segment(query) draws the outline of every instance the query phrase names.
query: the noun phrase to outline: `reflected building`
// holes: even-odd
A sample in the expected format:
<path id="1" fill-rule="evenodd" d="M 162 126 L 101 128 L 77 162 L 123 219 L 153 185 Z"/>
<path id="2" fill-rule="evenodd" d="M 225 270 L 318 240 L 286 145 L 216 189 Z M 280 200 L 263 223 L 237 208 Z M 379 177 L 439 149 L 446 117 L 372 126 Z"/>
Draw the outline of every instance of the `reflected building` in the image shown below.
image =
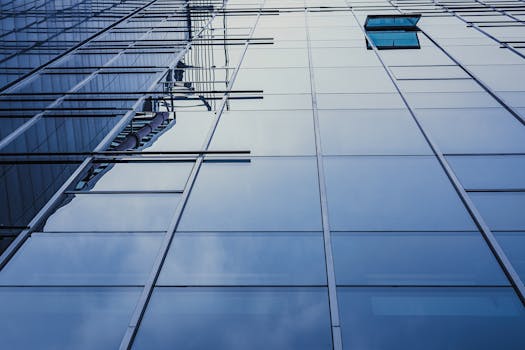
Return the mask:
<path id="1" fill-rule="evenodd" d="M 10 349 L 393 349 L 525 349 L 525 120 L 524 7 L 522 1 L 469 0 L 447 1 L 251 0 L 118 0 L 14 0 L 1 3 L 0 110 L 0 231 L 2 243 L 0 262 L 0 293 L 6 302 L 0 317 L 1 346 Z"/>

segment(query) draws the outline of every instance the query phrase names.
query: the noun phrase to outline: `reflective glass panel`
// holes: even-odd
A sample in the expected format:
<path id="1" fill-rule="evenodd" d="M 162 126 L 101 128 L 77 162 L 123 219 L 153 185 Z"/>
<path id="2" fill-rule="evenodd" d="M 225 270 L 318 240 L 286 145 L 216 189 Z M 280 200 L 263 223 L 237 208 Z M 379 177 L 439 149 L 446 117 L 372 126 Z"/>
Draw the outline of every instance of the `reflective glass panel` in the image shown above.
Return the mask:
<path id="1" fill-rule="evenodd" d="M 336 230 L 468 230 L 476 230 L 459 198 L 435 157 L 418 156 L 396 157 L 379 156 L 373 157 L 357 156 L 355 157 L 327 157 L 325 161 L 328 207 L 331 229 Z"/>
<path id="2" fill-rule="evenodd" d="M 91 189 L 97 191 L 107 190 L 111 191 L 140 190 L 146 191 L 169 190 L 183 190 L 193 166 L 194 162 L 162 163 L 135 163 L 131 162 L 129 163 L 120 163 L 112 164 L 110 167 L 94 185 Z"/>
<path id="3" fill-rule="evenodd" d="M 486 192 L 471 192 L 469 194 L 475 205 L 488 225 L 493 230 L 525 230 L 525 192 L 488 193 Z"/>
<path id="4" fill-rule="evenodd" d="M 387 30 L 383 31 L 367 31 L 368 36 L 375 46 L 379 49 L 419 49 L 420 45 L 418 37 L 417 32 L 413 31 L 393 30 Z M 371 50 L 373 48 L 367 40 L 367 48 Z"/>
<path id="5" fill-rule="evenodd" d="M 181 233 L 176 234 L 160 275 L 158 284 L 163 285 L 315 285 L 326 284 L 323 238 L 321 232 L 295 232 L 291 233 L 277 232 L 263 233 L 259 232 L 215 233 Z"/>
<path id="6" fill-rule="evenodd" d="M 472 108 L 448 109 L 420 109 L 415 112 L 423 125 L 444 153 L 494 153 L 525 152 L 525 128 L 508 112 L 502 108 Z"/>
<path id="7" fill-rule="evenodd" d="M 320 110 L 319 117 L 323 153 L 328 155 L 363 154 L 433 154 L 409 113 L 405 110 Z"/>
<path id="8" fill-rule="evenodd" d="M 115 195 L 97 194 L 83 194 L 74 196 L 64 205 L 56 210 L 48 219 L 44 227 L 44 231 L 52 232 L 99 231 L 163 231 L 167 229 L 180 199 L 181 194 L 119 194 Z"/>
<path id="9" fill-rule="evenodd" d="M 494 232 L 494 234 L 509 260 L 510 260 L 512 265 L 519 275 L 523 283 L 525 279 L 525 231 L 520 231 L 518 232 Z"/>
<path id="10" fill-rule="evenodd" d="M 214 114 L 210 112 L 189 112 L 179 111 L 176 115 L 176 119 L 171 128 L 167 130 L 150 146 L 146 148 L 146 151 L 193 151 L 202 149 L 203 144 L 213 122 Z"/>
<path id="11" fill-rule="evenodd" d="M 365 24 L 365 29 L 369 30 L 371 29 L 392 28 L 396 27 L 405 28 L 417 28 L 416 25 L 420 19 L 421 15 L 368 15 Z"/>
<path id="12" fill-rule="evenodd" d="M 40 119 L 33 125 L 26 130 L 4 148 L 0 151 L 8 152 L 88 152 L 93 150 L 118 121 L 118 117 L 101 117 L 63 117 L 56 118 L 48 117 Z"/>
<path id="13" fill-rule="evenodd" d="M 113 349 L 118 348 L 128 324 L 141 290 L 140 288 L 89 288 L 29 287 L 20 288 L 10 287 L 0 287 L 0 296 L 4 301 L 0 315 L 0 334 L 2 341 L 2 347 L 6 349 L 40 349 L 44 350 L 65 349 Z"/>
<path id="14" fill-rule="evenodd" d="M 509 283 L 479 232 L 333 232 L 332 239 L 337 283 L 344 285 L 478 285 L 508 285 Z"/>
<path id="15" fill-rule="evenodd" d="M 76 234 L 72 233 L 56 234 L 34 233 L 24 244 L 17 253 L 0 272 L 0 284 L 5 285 L 137 285 L 145 283 L 163 238 L 163 234 L 111 234 L 107 233 L 93 234 Z"/>
<path id="16" fill-rule="evenodd" d="M 525 156 L 509 155 L 501 156 L 496 155 L 492 156 L 450 156 L 446 158 L 452 167 L 454 172 L 458 177 L 463 185 L 467 189 L 510 189 L 525 188 Z"/>
<path id="17" fill-rule="evenodd" d="M 425 349 L 432 350 L 453 349 L 470 350 L 487 350 L 500 349 L 517 350 L 525 348 L 525 309 L 511 288 L 410 288 L 406 287 L 388 288 L 374 288 L 338 288 L 338 294 L 344 349 L 391 350 Z"/>
<path id="18" fill-rule="evenodd" d="M 181 231 L 193 231 L 266 230 L 289 231 L 319 230 L 321 225 L 316 162 L 315 158 L 285 158 L 252 158 L 250 162 L 204 162 L 190 196 L 179 227 Z"/>
<path id="19" fill-rule="evenodd" d="M 336 68 L 315 68 L 314 70 L 316 85 L 316 89 L 318 93 L 395 93 L 396 91 L 394 86 L 383 67 L 351 67 L 347 68 L 338 67 Z"/>
<path id="20" fill-rule="evenodd" d="M 211 149 L 220 150 L 250 150 L 252 155 L 315 155 L 315 146 L 313 120 L 312 112 L 307 111 L 271 111 L 269 112 L 228 112 L 223 114 L 212 140 Z"/>
<path id="21" fill-rule="evenodd" d="M 190 348 L 201 349 L 284 349 L 311 350 L 331 349 L 331 337 L 327 290 L 323 288 L 175 288 L 161 287 L 155 289 L 134 343 L 133 349 L 171 349 L 175 348 L 186 349 Z"/>

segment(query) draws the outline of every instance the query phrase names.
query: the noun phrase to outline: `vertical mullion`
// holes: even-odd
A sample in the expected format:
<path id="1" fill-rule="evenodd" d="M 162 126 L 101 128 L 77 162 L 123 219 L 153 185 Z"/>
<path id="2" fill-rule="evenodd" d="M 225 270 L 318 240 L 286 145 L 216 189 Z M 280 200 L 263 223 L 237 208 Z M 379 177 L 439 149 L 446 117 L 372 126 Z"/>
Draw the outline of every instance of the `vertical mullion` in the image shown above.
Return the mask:
<path id="1" fill-rule="evenodd" d="M 332 342 L 334 350 L 342 350 L 342 340 L 340 328 L 340 322 L 338 305 L 334 263 L 333 257 L 329 219 L 325 177 L 323 159 L 321 144 L 321 137 L 319 123 L 314 70 L 312 59 L 312 54 L 308 21 L 308 15 L 309 11 L 306 7 L 304 14 L 305 18 L 305 27 L 306 33 L 309 68 L 309 74 L 312 104 L 312 110 L 314 125 L 314 131 L 316 152 L 317 170 L 321 210 L 326 270 L 327 274 L 328 292 L 331 323 Z"/>

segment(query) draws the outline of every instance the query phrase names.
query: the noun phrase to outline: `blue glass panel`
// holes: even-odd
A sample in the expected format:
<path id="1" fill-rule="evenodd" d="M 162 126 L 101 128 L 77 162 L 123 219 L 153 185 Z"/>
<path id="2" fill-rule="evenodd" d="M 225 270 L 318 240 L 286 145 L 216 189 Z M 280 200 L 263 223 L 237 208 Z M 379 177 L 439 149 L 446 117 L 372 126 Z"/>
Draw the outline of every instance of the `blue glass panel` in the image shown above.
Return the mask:
<path id="1" fill-rule="evenodd" d="M 378 29 L 386 27 L 400 27 L 404 28 L 411 27 L 415 28 L 421 16 L 422 15 L 416 14 L 418 15 L 368 15 L 365 24 L 365 29 Z"/>
<path id="2" fill-rule="evenodd" d="M 264 90 L 265 93 L 278 94 L 285 94 L 289 93 L 298 94 L 310 92 L 310 84 L 308 68 L 246 68 L 240 70 L 235 82 L 235 90 Z M 300 30 L 304 33 L 304 29 Z"/>
<path id="3" fill-rule="evenodd" d="M 14 131 L 19 127 L 25 122 L 29 119 L 27 118 L 0 118 L 0 140 L 2 139 Z"/>
<path id="4" fill-rule="evenodd" d="M 284 349 L 311 350 L 331 349 L 331 337 L 327 290 L 323 288 L 170 288 L 162 287 L 155 290 L 134 343 L 133 349 L 212 349 L 216 350 L 225 349 L 231 350 L 242 349 Z"/>
<path id="5" fill-rule="evenodd" d="M 259 99 L 233 99 L 229 100 L 230 109 L 234 111 L 249 110 L 310 110 L 312 107 L 312 99 L 310 93 L 306 94 L 265 94 Z M 235 87 L 237 90 L 237 83 Z"/>
<path id="6" fill-rule="evenodd" d="M 17 253 L 0 272 L 0 285 L 137 285 L 145 283 L 163 238 L 163 234 L 110 234 L 106 233 L 94 234 L 76 234 L 72 233 L 58 234 L 34 233 L 24 244 Z"/>
<path id="7" fill-rule="evenodd" d="M 312 157 L 296 158 L 252 158 L 250 162 L 225 163 L 219 162 L 204 162 L 190 196 L 179 227 L 180 231 L 254 231 L 261 230 L 294 231 L 319 230 L 321 226 L 319 192 L 318 188 L 316 160 Z"/>
<path id="8" fill-rule="evenodd" d="M 177 111 L 175 122 L 171 124 L 171 127 L 158 137 L 153 144 L 145 149 L 148 151 L 191 151 L 200 150 L 213 122 L 213 112 L 193 112 Z"/>
<path id="9" fill-rule="evenodd" d="M 502 108 L 444 108 L 442 109 L 419 109 L 415 111 L 426 130 L 444 153 L 525 153 L 525 129 L 509 112 Z M 489 95 L 479 97 L 480 103 L 486 104 L 481 100 L 494 101 Z M 464 104 L 467 100 L 464 93 L 458 94 L 457 98 L 461 97 Z"/>
<path id="10" fill-rule="evenodd" d="M 47 202 L 78 166 L 78 164 L 65 164 L 57 163 L 55 164 L 8 164 L 0 165 L 0 181 L 2 185 L 0 189 L 0 224 L 11 226 L 26 226 L 36 214 Z"/>
<path id="11" fill-rule="evenodd" d="M 420 47 L 419 38 L 418 40 L 417 32 L 411 31 L 368 31 L 367 33 L 369 38 L 378 49 L 419 49 Z M 367 48 L 372 49 L 370 44 L 367 40 Z"/>
<path id="12" fill-rule="evenodd" d="M 495 349 L 518 350 L 525 348 L 525 309 L 511 288 L 384 288 L 338 288 L 338 293 L 344 349 L 388 350 L 417 350 L 421 349 L 432 350 L 452 349 L 471 350 L 491 350 Z"/>
<path id="13" fill-rule="evenodd" d="M 475 205 L 480 212 L 486 222 L 492 230 L 525 230 L 525 192 L 493 193 L 475 192 L 469 194 Z"/>
<path id="14" fill-rule="evenodd" d="M 488 247 L 478 232 L 359 232 L 350 233 L 334 232 L 332 238 L 337 283 L 345 285 L 498 285 L 509 285 L 508 281 Z"/>
<path id="15" fill-rule="evenodd" d="M 304 111 L 280 111 L 254 112 L 227 112 L 223 114 L 213 137 L 211 145 L 211 150 L 250 150 L 252 155 L 315 155 L 315 145 L 313 119 L 312 113 Z"/>
<path id="16" fill-rule="evenodd" d="M 337 67 L 333 68 L 314 68 L 316 87 L 316 92 L 321 93 L 395 93 L 396 89 L 383 67 Z"/>
<path id="17" fill-rule="evenodd" d="M 194 164 L 193 162 L 161 163 L 139 163 L 117 163 L 112 165 L 94 185 L 91 189 L 96 191 L 105 190 L 117 191 L 118 190 L 141 190 L 146 191 L 169 190 L 183 190 Z"/>
<path id="18" fill-rule="evenodd" d="M 326 157 L 325 162 L 329 217 L 332 230 L 432 230 L 472 230 L 476 229 L 453 187 L 435 158 L 428 156 L 356 156 L 354 157 Z"/>
<path id="19" fill-rule="evenodd" d="M 318 232 L 303 233 L 299 232 L 288 233 L 278 232 L 263 233 L 249 232 L 223 233 L 180 233 L 176 234 L 160 275 L 158 284 L 163 285 L 319 285 L 326 284 L 326 270 L 324 256 L 324 247 L 322 234 Z"/>
<path id="20" fill-rule="evenodd" d="M 75 195 L 49 217 L 44 227 L 44 231 L 53 232 L 98 231 L 163 231 L 167 229 L 180 199 L 181 194 L 118 194 L 114 195 L 98 194 L 87 194 Z"/>
<path id="21" fill-rule="evenodd" d="M 319 118 L 321 134 L 321 141 L 323 153 L 329 155 L 351 155 L 360 154 L 395 155 L 412 154 L 429 155 L 433 153 L 407 110 L 353 110 L 319 110 Z"/>
<path id="22" fill-rule="evenodd" d="M 0 152 L 77 152 L 92 151 L 106 135 L 118 121 L 117 117 L 99 117 L 59 118 L 46 117 L 39 120 L 4 148 Z"/>
<path id="23" fill-rule="evenodd" d="M 511 155 L 500 156 L 496 155 L 492 156 L 450 156 L 446 158 L 452 167 L 454 172 L 458 177 L 463 185 L 467 189 L 512 189 L 525 188 L 525 156 Z"/>
<path id="24" fill-rule="evenodd" d="M 118 348 L 138 299 L 141 289 L 137 288 L 60 288 L 56 287 L 24 288 L 2 287 L 0 291 L 1 299 L 9 302 L 4 302 L 0 316 L 0 336 L 2 340 L 2 347 L 6 349 L 40 349 L 44 350 L 65 349 L 114 349 Z"/>
<path id="25" fill-rule="evenodd" d="M 525 281 L 525 231 L 519 232 L 493 232 L 509 260 L 511 261 L 512 265 L 521 278 L 522 282 Z"/>

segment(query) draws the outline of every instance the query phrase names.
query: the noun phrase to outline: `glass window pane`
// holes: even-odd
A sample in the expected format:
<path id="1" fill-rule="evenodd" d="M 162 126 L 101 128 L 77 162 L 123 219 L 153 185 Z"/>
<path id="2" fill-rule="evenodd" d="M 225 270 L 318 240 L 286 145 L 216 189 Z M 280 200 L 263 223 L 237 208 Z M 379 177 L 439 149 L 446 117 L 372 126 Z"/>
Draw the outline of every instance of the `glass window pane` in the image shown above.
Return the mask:
<path id="1" fill-rule="evenodd" d="M 193 151 L 202 149 L 206 137 L 212 125 L 214 117 L 214 113 L 210 112 L 191 112 L 177 111 L 176 116 L 176 121 L 172 124 L 171 128 L 167 130 L 150 146 L 145 149 L 147 151 Z"/>
<path id="2" fill-rule="evenodd" d="M 319 230 L 321 226 L 319 192 L 317 178 L 316 158 L 252 158 L 250 162 L 225 163 L 217 162 L 204 162 L 190 196 L 179 227 L 181 231 L 198 231 L 263 230 L 292 231 Z"/>
<path id="3" fill-rule="evenodd" d="M 417 29 L 416 25 L 420 19 L 421 15 L 368 15 L 365 24 L 365 29 L 370 30 L 370 29 L 393 28 L 410 28 Z"/>
<path id="4" fill-rule="evenodd" d="M 420 45 L 418 37 L 417 32 L 411 31 L 393 31 L 367 31 L 368 36 L 370 39 L 378 49 L 419 49 Z M 372 50 L 372 47 L 367 40 L 367 48 Z"/>
<path id="5" fill-rule="evenodd" d="M 492 193 L 482 192 L 469 193 L 469 194 L 475 205 L 488 225 L 493 230 L 525 230 L 525 192 Z"/>
<path id="6" fill-rule="evenodd" d="M 327 157 L 325 161 L 328 207 L 331 229 L 336 230 L 452 230 L 475 230 L 475 227 L 459 198 L 435 157 L 417 156 L 398 157 L 378 156 L 373 157 L 357 156 L 355 157 Z"/>
<path id="7" fill-rule="evenodd" d="M 48 219 L 44 227 L 44 231 L 53 232 L 98 231 L 166 231 L 179 202 L 181 194 L 169 194 L 120 194 L 116 195 L 96 194 L 84 194 L 72 196 L 70 201 L 58 209 Z"/>
<path id="8" fill-rule="evenodd" d="M 446 79 L 469 78 L 469 77 L 459 66 L 455 65 L 448 65 L 433 66 L 429 65 L 427 66 L 391 66 L 390 68 L 397 79 Z"/>
<path id="9" fill-rule="evenodd" d="M 16 254 L 0 272 L 0 284 L 5 285 L 135 285 L 144 284 L 149 274 L 163 238 L 163 234 L 111 234 L 107 233 L 93 234 L 76 234 L 72 233 L 58 234 L 33 233 Z"/>
<path id="10" fill-rule="evenodd" d="M 478 232 L 360 232 L 350 233 L 334 232 L 332 238 L 337 283 L 345 285 L 487 285 L 509 285 L 508 281 L 488 247 Z"/>
<path id="11" fill-rule="evenodd" d="M 312 99 L 311 94 L 266 94 L 262 95 L 262 98 L 250 99 L 229 99 L 228 102 L 231 111 L 258 110 L 311 110 L 312 106 Z M 236 84 L 234 88 L 238 88 Z"/>
<path id="12" fill-rule="evenodd" d="M 280 67 L 309 67 L 308 58 L 308 52 L 305 48 L 291 49 L 274 49 L 267 48 L 261 49 L 250 47 L 249 48 L 243 60 L 242 65 L 243 68 L 252 68 L 269 67 L 273 68 Z"/>
<path id="13" fill-rule="evenodd" d="M 466 189 L 512 189 L 525 188 L 525 156 L 511 155 L 500 156 L 495 155 L 493 156 L 448 156 L 447 160 Z"/>
<path id="14" fill-rule="evenodd" d="M 312 113 L 304 111 L 274 111 L 270 112 L 227 112 L 222 116 L 217 129 L 213 137 L 211 145 L 211 150 L 250 150 L 252 155 L 315 155 L 315 145 L 313 119 Z"/>
<path id="15" fill-rule="evenodd" d="M 2 346 L 6 349 L 40 349 L 44 350 L 61 349 L 114 349 L 118 348 L 138 299 L 141 289 L 137 288 L 67 288 L 49 287 L 23 288 L 1 287 L 0 292 L 1 299 L 4 301 L 0 315 L 0 334 L 2 341 Z"/>
<path id="16" fill-rule="evenodd" d="M 328 48 L 315 48 L 311 50 L 312 56 L 312 63 L 314 67 L 333 67 L 366 66 L 381 66 L 380 62 L 373 51 L 366 50 L 362 49 L 363 41 L 361 38 L 359 48 L 340 47 Z M 358 32 L 362 35 L 360 31 Z"/>
<path id="17" fill-rule="evenodd" d="M 133 348 L 138 349 L 223 349 L 233 350 L 238 349 L 302 349 L 331 349 L 331 337 L 327 290 L 323 288 L 175 288 L 161 287 L 155 290 L 135 340 Z"/>
<path id="18" fill-rule="evenodd" d="M 430 155 L 432 152 L 409 113 L 405 110 L 320 110 L 319 117 L 323 153 L 329 155 L 368 154 L 396 154 L 400 155 L 407 154 L 423 154 Z"/>
<path id="19" fill-rule="evenodd" d="M 366 94 L 361 94 L 357 93 L 355 94 L 317 94 L 317 104 L 319 109 L 331 109 L 329 110 L 338 109 L 393 109 L 395 108 L 400 109 L 407 108 L 398 94 L 388 93 Z"/>
<path id="20" fill-rule="evenodd" d="M 519 275 L 522 281 L 525 281 L 525 230 L 520 232 L 494 232 L 494 234 L 514 268 Z"/>
<path id="21" fill-rule="evenodd" d="M 395 93 L 396 91 L 394 86 L 383 67 L 359 67 L 343 68 L 339 67 L 337 68 L 314 68 L 315 73 L 316 89 L 318 93 Z"/>
<path id="22" fill-rule="evenodd" d="M 281 232 L 259 233 L 254 232 L 220 233 L 181 233 L 176 234 L 160 275 L 158 284 L 163 285 L 317 285 L 326 284 L 323 236 L 320 232 L 301 232 L 285 233 Z"/>
<path id="23" fill-rule="evenodd" d="M 423 125 L 444 153 L 508 153 L 525 151 L 525 128 L 508 112 L 502 108 L 464 108 L 460 109 L 422 109 L 415 111 Z"/>
<path id="24" fill-rule="evenodd" d="M 458 109 L 475 108 L 489 108 L 493 107 L 498 108 L 500 107 L 499 103 L 486 92 L 435 92 L 431 93 L 427 92 L 410 92 L 405 94 L 405 95 L 412 108 L 419 108 L 423 110 L 415 111 L 422 113 L 426 111 L 422 109 L 442 108 L 445 110 L 440 110 L 441 113 L 445 113 L 454 108 Z"/>
<path id="25" fill-rule="evenodd" d="M 88 152 L 93 150 L 118 121 L 118 117 L 63 117 L 56 118 L 50 117 L 46 117 L 39 120 L 5 147 L 2 152 L 74 152 Z"/>
<path id="26" fill-rule="evenodd" d="M 147 191 L 174 190 L 183 190 L 193 166 L 194 162 L 162 163 L 131 163 L 120 163 L 112 164 L 94 185 L 90 190 L 99 191 L 107 190 L 112 191 L 138 190 Z"/>
<path id="27" fill-rule="evenodd" d="M 338 295 L 341 319 L 341 327 L 345 349 L 390 350 L 426 349 L 431 350 L 453 349 L 472 350 L 491 350 L 496 349 L 517 350 L 525 348 L 525 309 L 511 288 L 410 288 L 406 287 L 390 288 L 379 288 L 338 288 Z"/>
<path id="28" fill-rule="evenodd" d="M 310 93 L 310 84 L 308 68 L 272 68 L 250 69 L 246 68 L 240 70 L 236 79 L 234 86 L 234 90 L 262 90 L 266 93 L 278 94 L 295 93 L 293 94 Z"/>

